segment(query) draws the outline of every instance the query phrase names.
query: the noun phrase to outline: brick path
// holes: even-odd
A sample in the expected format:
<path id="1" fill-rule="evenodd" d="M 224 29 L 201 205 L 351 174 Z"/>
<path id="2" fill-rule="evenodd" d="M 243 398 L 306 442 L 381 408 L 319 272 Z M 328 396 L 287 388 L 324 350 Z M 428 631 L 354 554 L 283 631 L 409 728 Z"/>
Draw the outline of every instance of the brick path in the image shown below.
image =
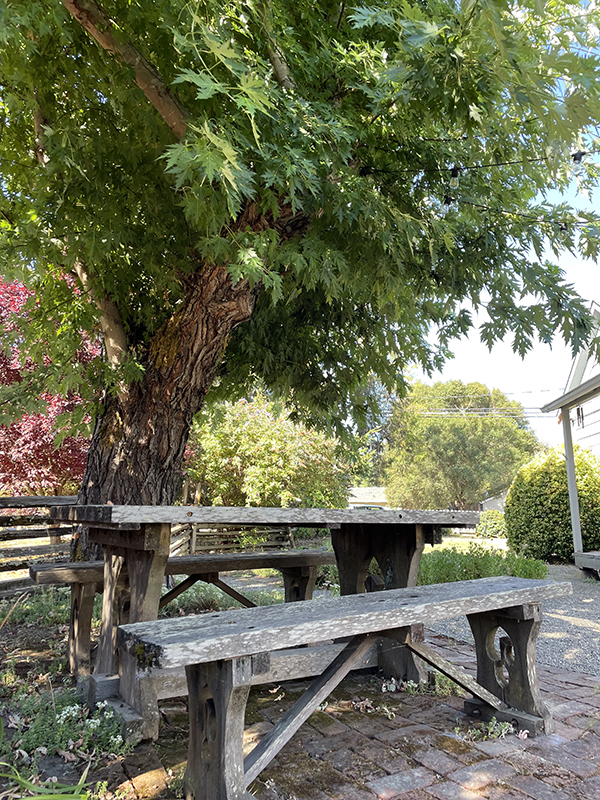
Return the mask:
<path id="1" fill-rule="evenodd" d="M 454 730 L 468 731 L 477 721 L 462 714 L 463 698 L 381 693 L 381 681 L 367 674 L 349 676 L 338 688 L 323 711 L 315 712 L 250 789 L 258 800 L 492 800 L 600 800 L 600 677 L 542 667 L 537 667 L 544 698 L 555 719 L 555 731 L 552 735 L 522 740 L 515 735 L 483 741 L 466 741 Z M 133 778 L 131 766 L 124 765 L 130 781 L 120 787 L 130 789 L 130 798 L 165 798 L 174 796 L 165 787 L 167 776 L 160 766 L 177 770 L 185 756 L 186 730 L 175 703 L 164 709 L 164 721 L 157 747 L 143 745 L 152 779 Z M 303 689 L 303 681 L 270 692 L 274 687 L 257 687 L 251 696 L 246 734 L 247 750 L 276 722 Z M 426 640 L 448 658 L 473 672 L 473 648 L 431 633 Z M 369 713 L 357 709 L 354 704 L 366 699 L 380 709 Z"/>

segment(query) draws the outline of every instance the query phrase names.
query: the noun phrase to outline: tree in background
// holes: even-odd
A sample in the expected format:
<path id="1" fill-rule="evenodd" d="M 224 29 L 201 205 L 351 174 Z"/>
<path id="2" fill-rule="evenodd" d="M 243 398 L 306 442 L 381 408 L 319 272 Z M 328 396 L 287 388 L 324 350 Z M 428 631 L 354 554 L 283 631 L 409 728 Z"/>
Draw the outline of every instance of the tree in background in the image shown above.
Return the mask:
<path id="1" fill-rule="evenodd" d="M 82 398 L 72 391 L 61 397 L 41 390 L 36 402 L 32 404 L 32 413 L 23 413 L 21 417 L 10 425 L 0 425 L 0 494 L 11 495 L 34 494 L 71 494 L 77 492 L 84 473 L 89 439 L 83 436 L 65 435 L 64 429 L 70 418 L 77 417 L 82 421 L 86 410 Z M 30 359 L 21 360 L 19 350 L 15 343 L 19 341 L 28 322 L 28 302 L 32 300 L 31 293 L 19 282 L 6 283 L 0 282 L 0 328 L 3 347 L 0 347 L 0 382 L 7 394 L 33 378 Z M 80 360 L 89 362 L 98 352 L 88 343 L 87 347 L 82 346 L 79 355 Z M 51 370 L 52 366 L 48 361 L 46 369 Z M 39 414 L 34 412 L 41 407 Z"/>
<path id="2" fill-rule="evenodd" d="M 540 446 L 535 434 L 530 430 L 521 405 L 508 399 L 503 393 L 475 382 L 464 384 L 460 381 L 438 382 L 432 386 L 416 383 L 407 398 L 395 406 L 390 427 L 390 440 L 387 458 L 387 500 L 392 506 L 410 508 L 442 508 L 450 506 L 459 509 L 473 507 L 487 496 L 495 496 L 509 487 L 519 467 L 533 456 Z"/>
<path id="3" fill-rule="evenodd" d="M 596 165 L 582 154 L 595 148 L 595 125 L 600 121 L 599 12 L 591 5 L 583 15 L 576 0 L 407 3 L 391 0 L 380 6 L 350 6 L 345 3 L 271 0 L 215 2 L 110 0 L 104 9 L 94 0 L 3 0 L 0 6 L 0 256 L 4 277 L 21 279 L 36 295 L 20 346 L 42 375 L 9 387 L 12 401 L 1 408 L 19 416 L 18 400 L 31 405 L 40 385 L 54 396 L 67 388 L 95 402 L 96 423 L 79 500 L 85 503 L 172 503 L 177 493 L 189 429 L 211 386 L 223 398 L 243 397 L 256 378 L 316 421 L 341 425 L 367 411 L 359 390 L 374 373 L 391 392 L 411 361 L 433 370 L 446 358 L 450 342 L 473 326 L 469 308 L 487 306 L 490 320 L 479 331 L 487 344 L 514 334 L 513 347 L 523 354 L 537 336 L 549 340 L 558 331 L 576 347 L 590 334 L 591 318 L 557 267 L 545 262 L 543 252 L 598 253 L 596 216 L 544 201 L 545 191 L 568 186 L 576 153 L 583 187 L 596 183 Z M 104 350 L 91 366 L 75 359 L 81 331 L 103 336 Z"/>
<path id="4" fill-rule="evenodd" d="M 350 482 L 350 469 L 343 456 L 339 442 L 318 431 L 309 429 L 302 424 L 293 422 L 285 409 L 278 409 L 261 394 L 250 401 L 242 400 L 234 404 L 224 403 L 194 423 L 186 457 L 186 478 L 197 487 L 196 502 L 202 505 L 255 506 L 292 506 L 345 508 L 347 504 Z"/>

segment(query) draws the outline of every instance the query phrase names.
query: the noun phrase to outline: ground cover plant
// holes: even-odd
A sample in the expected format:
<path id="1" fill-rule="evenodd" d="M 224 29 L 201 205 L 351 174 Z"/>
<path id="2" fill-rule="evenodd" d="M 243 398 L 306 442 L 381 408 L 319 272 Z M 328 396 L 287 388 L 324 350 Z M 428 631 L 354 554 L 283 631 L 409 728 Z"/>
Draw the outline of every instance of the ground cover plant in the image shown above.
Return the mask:
<path id="1" fill-rule="evenodd" d="M 22 596 L 15 601 L 0 601 L 0 657 L 3 667 L 0 673 L 0 759 L 5 765 L 1 782 L 7 798 L 27 797 L 31 793 L 40 800 L 46 795 L 56 800 L 67 798 L 87 798 L 94 790 L 94 784 L 84 786 L 77 777 L 125 754 L 132 748 L 121 739 L 121 723 L 108 705 L 99 704 L 92 710 L 79 698 L 68 670 L 66 651 L 70 606 L 70 590 L 51 587 L 32 595 Z M 57 763 L 74 766 L 74 782 L 69 786 L 62 782 L 39 783 L 38 776 L 42 763 L 52 776 Z M 99 620 L 99 605 L 94 616 Z"/>

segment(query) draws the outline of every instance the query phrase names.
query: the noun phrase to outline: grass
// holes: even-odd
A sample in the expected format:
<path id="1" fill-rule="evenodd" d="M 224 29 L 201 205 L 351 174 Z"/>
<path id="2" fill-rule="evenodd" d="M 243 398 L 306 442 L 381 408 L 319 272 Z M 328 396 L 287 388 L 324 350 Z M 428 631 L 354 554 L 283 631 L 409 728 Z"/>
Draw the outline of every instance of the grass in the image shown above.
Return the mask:
<path id="1" fill-rule="evenodd" d="M 547 566 L 544 562 L 515 554 L 511 552 L 489 548 L 479 544 L 471 543 L 465 550 L 452 547 L 431 550 L 423 555 L 419 571 L 418 581 L 420 585 L 449 582 L 495 576 L 508 575 L 526 578 L 545 578 L 547 574 Z"/>
<path id="2" fill-rule="evenodd" d="M 242 607 L 238 602 L 213 585 L 198 582 L 175 599 L 159 612 L 159 618 L 171 617 L 237 608 Z M 272 605 L 278 603 L 283 603 L 284 597 L 283 589 L 273 589 L 266 591 L 241 591 L 245 596 L 257 605 Z"/>

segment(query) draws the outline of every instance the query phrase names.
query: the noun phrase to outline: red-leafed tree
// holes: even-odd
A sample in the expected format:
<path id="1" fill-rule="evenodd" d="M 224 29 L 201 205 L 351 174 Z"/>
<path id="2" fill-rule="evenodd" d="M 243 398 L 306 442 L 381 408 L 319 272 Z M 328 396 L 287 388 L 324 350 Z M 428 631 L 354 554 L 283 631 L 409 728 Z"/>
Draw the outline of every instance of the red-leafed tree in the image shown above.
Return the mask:
<path id="1" fill-rule="evenodd" d="M 65 423 L 73 414 L 78 419 L 84 411 L 81 397 L 72 391 L 63 396 L 46 392 L 40 392 L 39 401 L 40 411 L 24 414 L 11 424 L 0 425 L 0 494 L 11 495 L 76 493 L 84 473 L 89 440 L 83 435 L 63 435 Z M 31 370 L 28 360 L 20 358 L 18 346 L 23 326 L 28 324 L 27 304 L 34 301 L 32 293 L 18 281 L 7 283 L 0 281 L 0 321 L 2 340 L 0 350 L 0 384 L 6 386 L 17 385 L 28 380 Z M 80 358 L 87 361 L 96 354 L 94 347 L 88 344 L 82 347 Z"/>

